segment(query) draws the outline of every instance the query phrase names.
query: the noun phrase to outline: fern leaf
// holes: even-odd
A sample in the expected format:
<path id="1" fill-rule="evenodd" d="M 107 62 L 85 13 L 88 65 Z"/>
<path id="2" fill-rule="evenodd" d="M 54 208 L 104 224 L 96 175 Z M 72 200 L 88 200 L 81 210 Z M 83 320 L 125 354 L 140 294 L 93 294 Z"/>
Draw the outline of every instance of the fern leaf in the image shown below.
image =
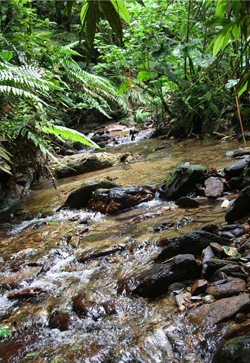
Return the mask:
<path id="1" fill-rule="evenodd" d="M 76 141 L 88 146 L 90 146 L 96 148 L 100 148 L 97 144 L 81 133 L 75 130 L 67 128 L 63 126 L 53 125 L 47 125 L 42 127 L 43 132 L 48 134 L 52 134 L 56 136 L 60 136 L 65 139 L 71 140 L 72 141 Z"/>

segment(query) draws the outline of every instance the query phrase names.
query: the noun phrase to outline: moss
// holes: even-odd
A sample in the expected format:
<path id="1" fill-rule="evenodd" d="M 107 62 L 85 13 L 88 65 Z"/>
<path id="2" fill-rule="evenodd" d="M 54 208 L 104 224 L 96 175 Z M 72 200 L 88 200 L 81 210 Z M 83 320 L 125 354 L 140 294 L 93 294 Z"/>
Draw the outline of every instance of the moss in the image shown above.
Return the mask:
<path id="1" fill-rule="evenodd" d="M 176 178 L 177 174 L 181 172 L 182 170 L 185 171 L 185 179 L 187 179 L 190 174 L 195 170 L 199 170 L 203 172 L 204 172 L 208 169 L 206 167 L 199 165 L 190 165 L 180 164 L 173 169 L 163 181 L 164 187 L 167 187 L 173 183 L 173 182 Z"/>

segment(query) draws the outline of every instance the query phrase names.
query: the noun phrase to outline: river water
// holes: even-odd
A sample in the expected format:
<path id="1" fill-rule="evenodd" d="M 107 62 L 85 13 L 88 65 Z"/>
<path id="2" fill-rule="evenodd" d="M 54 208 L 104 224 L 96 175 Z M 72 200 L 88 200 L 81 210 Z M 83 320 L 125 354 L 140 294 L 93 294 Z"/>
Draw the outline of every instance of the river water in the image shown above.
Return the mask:
<path id="1" fill-rule="evenodd" d="M 211 362 L 214 350 L 226 328 L 222 326 L 208 329 L 186 325 L 185 320 L 185 312 L 179 312 L 173 296 L 169 293 L 152 300 L 118 293 L 118 284 L 120 280 L 139 272 L 153 265 L 154 257 L 162 250 L 157 245 L 157 240 L 164 237 L 172 237 L 199 229 L 206 223 L 214 222 L 220 225 L 224 223 L 225 209 L 221 208 L 222 198 L 212 202 L 200 196 L 200 208 L 186 210 L 177 208 L 173 202 L 166 202 L 157 197 L 152 201 L 143 204 L 114 216 L 108 216 L 85 210 L 57 210 L 65 201 L 69 192 L 83 182 L 108 178 L 114 179 L 117 183 L 124 186 L 146 184 L 160 185 L 173 166 L 182 163 L 199 164 L 219 170 L 233 162 L 228 151 L 237 149 L 243 145 L 237 142 L 227 143 L 216 141 L 205 143 L 199 141 L 189 140 L 181 142 L 170 140 L 165 148 L 156 149 L 163 140 L 151 139 L 141 140 L 137 139 L 133 142 L 114 145 L 106 151 L 114 153 L 130 152 L 134 156 L 131 161 L 111 168 L 64 179 L 57 181 L 57 189 L 54 189 L 51 181 L 36 186 L 29 197 L 19 205 L 12 224 L 1 225 L 0 258 L 1 278 L 15 274 L 13 283 L 5 288 L 0 289 L 0 326 L 8 328 L 11 332 L 10 337 L 0 341 L 0 362 L 17 362 L 56 363 L 67 362 L 106 363 L 139 362 L 143 363 L 188 362 Z M 111 313 L 96 318 L 92 316 L 79 317 L 72 309 L 72 299 L 81 292 L 87 300 L 101 306 L 111 306 Z M 36 299 L 9 299 L 8 295 L 13 288 L 37 288 L 41 288 L 47 293 L 39 295 Z M 77 257 L 80 253 L 97 251 L 101 248 L 118 246 L 120 251 L 99 257 L 94 257 L 83 263 L 78 262 Z M 72 321 L 68 330 L 62 331 L 51 326 L 51 317 L 57 313 L 67 313 Z M 172 221 L 175 226 L 169 230 L 155 232 L 154 228 L 167 221 Z M 28 275 L 21 276 L 23 271 L 28 271 Z"/>

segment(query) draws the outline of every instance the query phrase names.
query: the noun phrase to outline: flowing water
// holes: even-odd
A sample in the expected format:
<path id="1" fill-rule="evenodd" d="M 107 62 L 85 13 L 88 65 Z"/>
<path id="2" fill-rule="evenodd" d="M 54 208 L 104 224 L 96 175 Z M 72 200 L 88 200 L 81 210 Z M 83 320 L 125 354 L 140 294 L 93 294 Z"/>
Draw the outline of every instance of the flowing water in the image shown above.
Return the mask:
<path id="1" fill-rule="evenodd" d="M 0 325 L 9 328 L 11 335 L 0 343 L 0 362 L 20 362 L 53 363 L 69 362 L 104 363 L 141 362 L 146 363 L 161 362 L 211 362 L 214 349 L 225 329 L 215 327 L 211 330 L 185 324 L 185 313 L 180 313 L 172 296 L 168 293 L 153 300 L 118 293 L 118 282 L 153 265 L 154 258 L 161 250 L 156 243 L 159 238 L 176 236 L 180 234 L 199 229 L 207 222 L 224 223 L 225 210 L 221 208 L 222 200 L 210 201 L 201 197 L 199 208 L 188 210 L 177 208 L 173 202 L 166 202 L 157 197 L 152 201 L 148 202 L 114 216 L 108 216 L 84 210 L 57 210 L 65 201 L 69 192 L 83 182 L 107 178 L 113 179 L 121 185 L 160 184 L 173 166 L 182 163 L 201 164 L 207 167 L 220 169 L 233 162 L 227 150 L 234 150 L 242 146 L 238 143 L 203 142 L 190 140 L 184 142 L 168 141 L 168 147 L 157 150 L 157 146 L 163 141 L 155 139 L 141 140 L 137 139 L 133 142 L 114 145 L 107 151 L 114 153 L 131 152 L 134 156 L 134 160 L 111 168 L 57 181 L 56 191 L 50 181 L 36 186 L 29 197 L 19 205 L 12 224 L 1 225 L 0 259 L 1 273 L 0 277 L 15 275 L 11 288 L 40 287 L 48 293 L 39 295 L 36 299 L 8 299 L 9 287 L 0 289 Z M 80 317 L 72 311 L 72 298 L 81 292 L 86 299 L 97 304 L 111 306 L 111 313 L 95 318 L 90 316 Z M 92 252 L 101 248 L 111 247 L 120 245 L 119 251 L 109 255 L 93 258 L 83 263 L 78 262 L 77 257 L 81 252 Z M 69 313 L 73 322 L 65 332 L 50 326 L 50 317 L 58 312 Z M 155 232 L 153 228 L 165 221 L 172 221 L 175 226 L 169 230 Z M 22 279 L 20 271 L 25 271 L 26 275 Z"/>

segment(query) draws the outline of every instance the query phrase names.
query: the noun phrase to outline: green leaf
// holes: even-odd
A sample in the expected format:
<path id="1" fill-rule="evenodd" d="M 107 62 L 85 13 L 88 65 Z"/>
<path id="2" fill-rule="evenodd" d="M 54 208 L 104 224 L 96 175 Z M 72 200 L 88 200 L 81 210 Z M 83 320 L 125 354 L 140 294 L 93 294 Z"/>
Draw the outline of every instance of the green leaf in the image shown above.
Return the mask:
<path id="1" fill-rule="evenodd" d="M 217 1 L 216 12 L 216 16 L 219 17 L 223 17 L 225 13 L 228 3 L 228 1 L 224 0 L 219 0 Z"/>
<path id="2" fill-rule="evenodd" d="M 143 70 L 139 72 L 137 76 L 138 81 L 141 82 L 146 81 L 151 78 L 151 72 L 146 70 Z"/>
<path id="3" fill-rule="evenodd" d="M 216 37 L 213 49 L 213 56 L 215 57 L 221 48 L 223 51 L 226 46 L 231 34 L 230 33 L 232 29 L 233 25 L 234 24 L 229 24 L 223 27 L 223 28 Z"/>
<path id="4" fill-rule="evenodd" d="M 235 93 L 240 97 L 243 92 L 247 89 L 248 84 L 250 80 L 250 72 L 246 73 L 243 77 L 242 76 L 239 82 L 236 87 Z"/>
<path id="5" fill-rule="evenodd" d="M 101 0 L 100 3 L 100 4 L 107 19 L 110 25 L 113 30 L 117 35 L 121 42 L 122 42 L 122 23 L 119 15 L 113 5 L 110 1 Z"/>
<path id="6" fill-rule="evenodd" d="M 10 335 L 10 332 L 8 328 L 4 327 L 0 327 L 0 336 L 2 336 L 6 338 Z"/>
<path id="7" fill-rule="evenodd" d="M 89 5 L 88 1 L 85 1 L 85 2 L 82 7 L 80 14 L 80 18 L 83 25 L 84 24 L 86 20 L 87 10 L 88 12 Z"/>
<path id="8" fill-rule="evenodd" d="M 53 221 L 48 221 L 48 225 L 55 225 L 57 223 Z"/>
<path id="9" fill-rule="evenodd" d="M 124 81 L 120 86 L 118 90 L 117 95 L 120 95 L 128 91 L 129 89 L 129 87 L 127 81 Z"/>
<path id="10" fill-rule="evenodd" d="M 122 0 L 111 0 L 112 3 L 115 9 L 121 18 L 127 22 L 129 25 L 130 23 L 130 18 L 128 10 L 126 6 Z"/>
<path id="11" fill-rule="evenodd" d="M 75 130 L 67 128 L 63 126 L 53 125 L 47 125 L 42 127 L 42 130 L 44 133 L 51 134 L 62 137 L 62 138 L 67 139 L 72 141 L 76 141 L 89 146 L 96 148 L 100 148 L 96 143 L 92 141 L 87 137 L 83 134 Z"/>
<path id="12" fill-rule="evenodd" d="M 13 56 L 12 52 L 3 50 L 0 52 L 0 54 L 5 60 L 9 61 L 11 60 Z"/>

